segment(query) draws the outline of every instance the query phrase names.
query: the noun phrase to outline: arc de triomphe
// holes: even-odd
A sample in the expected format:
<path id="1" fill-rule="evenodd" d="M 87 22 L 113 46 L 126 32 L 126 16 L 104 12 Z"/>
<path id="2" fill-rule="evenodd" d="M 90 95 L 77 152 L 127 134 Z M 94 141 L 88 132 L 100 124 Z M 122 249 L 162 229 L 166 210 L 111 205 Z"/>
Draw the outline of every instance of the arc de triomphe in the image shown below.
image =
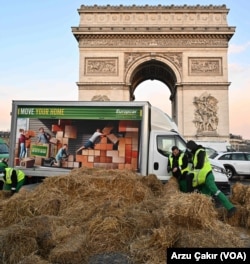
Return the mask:
<path id="1" fill-rule="evenodd" d="M 78 10 L 80 17 L 79 27 L 72 27 L 72 31 L 79 44 L 79 79 L 78 86 L 79 100 L 101 100 L 130 101 L 134 99 L 134 91 L 139 84 L 146 80 L 159 80 L 167 85 L 171 93 L 172 117 L 178 125 L 179 131 L 186 139 L 229 140 L 229 111 L 228 92 L 230 83 L 228 81 L 228 43 L 235 31 L 235 27 L 228 26 L 227 17 L 229 10 L 225 5 L 217 6 L 210 5 L 206 6 L 173 6 L 135 6 L 88 6 L 82 5 Z M 169 98 L 165 98 L 167 105 Z"/>

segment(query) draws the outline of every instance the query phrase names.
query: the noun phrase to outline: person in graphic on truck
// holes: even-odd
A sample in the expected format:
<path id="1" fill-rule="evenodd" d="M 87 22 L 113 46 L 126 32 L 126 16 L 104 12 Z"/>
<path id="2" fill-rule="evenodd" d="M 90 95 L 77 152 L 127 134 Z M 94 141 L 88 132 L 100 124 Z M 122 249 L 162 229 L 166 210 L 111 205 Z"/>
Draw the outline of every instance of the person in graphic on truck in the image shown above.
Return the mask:
<path id="1" fill-rule="evenodd" d="M 67 158 L 69 155 L 67 151 L 68 147 L 67 143 L 66 145 L 65 143 L 58 151 L 55 157 L 56 163 L 55 161 L 53 165 L 60 167 L 62 166 L 62 161 L 66 159 L 67 159 Z"/>
<path id="2" fill-rule="evenodd" d="M 10 191 L 12 195 L 18 192 L 23 185 L 25 181 L 25 175 L 23 171 L 19 170 L 10 167 L 6 167 L 8 168 L 1 169 L 0 174 L 0 180 L 3 180 L 4 184 L 3 185 L 3 190 L 5 190 Z"/>
<path id="3" fill-rule="evenodd" d="M 95 142 L 99 137 L 103 137 L 104 135 L 101 131 L 101 129 L 97 128 L 93 135 L 90 137 L 84 145 L 85 146 L 83 146 L 76 150 L 76 153 L 83 149 L 87 149 L 92 148 L 93 150 Z"/>
<path id="4" fill-rule="evenodd" d="M 217 197 L 223 206 L 227 209 L 228 213 L 228 217 L 232 217 L 236 212 L 236 208 L 221 191 L 217 188 L 212 170 L 212 168 L 205 149 L 202 145 L 197 145 L 193 140 L 187 141 L 187 148 L 192 154 L 192 161 L 193 167 L 191 171 L 187 175 L 187 192 L 191 192 L 195 189 L 206 195 L 213 196 Z"/>
<path id="5" fill-rule="evenodd" d="M 172 176 L 176 178 L 178 181 L 180 188 L 180 189 L 182 192 L 186 192 L 187 191 L 186 182 L 186 176 L 189 170 L 188 162 L 188 158 L 187 154 L 181 151 L 177 146 L 173 146 L 171 150 L 172 150 L 172 154 L 169 156 L 168 163 L 168 172 L 172 172 Z"/>
<path id="6" fill-rule="evenodd" d="M 24 129 L 19 129 L 20 134 L 19 137 L 19 144 L 20 152 L 19 156 L 20 160 L 24 158 L 26 154 L 26 144 L 25 146 L 26 140 L 28 138 L 26 138 Z"/>
<path id="7" fill-rule="evenodd" d="M 51 136 L 46 132 L 45 132 L 43 127 L 40 127 L 39 129 L 39 133 L 37 138 L 37 142 L 35 143 L 39 143 L 48 144 Z"/>

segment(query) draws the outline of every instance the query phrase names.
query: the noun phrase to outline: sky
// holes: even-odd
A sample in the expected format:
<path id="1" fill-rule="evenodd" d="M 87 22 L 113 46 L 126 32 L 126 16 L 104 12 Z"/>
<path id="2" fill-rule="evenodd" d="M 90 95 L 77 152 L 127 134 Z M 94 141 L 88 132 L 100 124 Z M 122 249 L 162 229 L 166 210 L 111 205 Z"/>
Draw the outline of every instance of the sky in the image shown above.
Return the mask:
<path id="1" fill-rule="evenodd" d="M 1 2 L 0 15 L 0 131 L 9 131 L 10 127 L 12 100 L 56 100 L 60 101 L 69 100 L 78 100 L 78 88 L 76 84 L 79 79 L 79 55 L 78 44 L 72 33 L 71 27 L 79 26 L 79 15 L 77 10 L 82 5 L 141 5 L 208 5 L 226 5 L 230 10 L 227 17 L 228 25 L 236 28 L 236 32 L 229 42 L 228 63 L 229 70 L 228 79 L 231 84 L 229 88 L 229 111 L 230 133 L 241 136 L 245 139 L 250 139 L 250 35 L 250 21 L 249 17 L 250 1 L 244 0 L 208 0 L 190 0 L 182 1 L 176 0 L 154 1 L 150 0 L 137 2 L 129 0 L 111 0 L 107 1 L 101 0 L 89 1 L 71 0 L 10 0 Z M 161 83 L 153 82 L 154 89 L 149 89 L 148 81 L 140 85 L 135 92 L 136 100 L 147 100 L 171 115 L 170 104 L 162 103 L 158 98 L 169 98 L 169 89 Z M 157 97 L 152 96 L 157 93 Z"/>

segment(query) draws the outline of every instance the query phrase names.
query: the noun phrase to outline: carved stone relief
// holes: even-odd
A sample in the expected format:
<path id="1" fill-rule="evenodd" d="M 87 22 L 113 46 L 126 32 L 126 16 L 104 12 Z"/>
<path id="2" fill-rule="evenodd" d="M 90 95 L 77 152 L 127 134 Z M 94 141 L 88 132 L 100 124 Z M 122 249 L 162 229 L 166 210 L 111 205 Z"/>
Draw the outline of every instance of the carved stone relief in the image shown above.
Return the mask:
<path id="1" fill-rule="evenodd" d="M 194 121 L 193 121 L 197 129 L 197 134 L 206 133 L 216 132 L 218 125 L 219 120 L 217 114 L 218 108 L 217 103 L 218 105 L 218 101 L 217 99 L 206 92 L 197 97 L 194 97 L 194 99 L 193 103 L 196 107 L 194 115 Z"/>
<path id="2" fill-rule="evenodd" d="M 153 53 L 156 55 L 163 57 L 165 57 L 170 61 L 180 70 L 182 69 L 182 53 L 174 53 L 168 52 L 170 53 Z M 131 63 L 135 61 L 137 59 L 142 57 L 146 55 L 149 55 L 150 57 L 150 53 L 144 53 L 136 52 L 134 53 L 125 53 L 125 70 L 129 67 Z"/>
<path id="3" fill-rule="evenodd" d="M 85 75 L 117 75 L 118 73 L 118 58 L 85 58 Z"/>
<path id="4" fill-rule="evenodd" d="M 106 26 L 115 24 L 118 25 L 127 25 L 125 24 L 140 26 L 148 25 L 149 26 L 165 26 L 166 24 L 170 26 L 186 25 L 193 26 L 209 25 L 216 26 L 223 26 L 227 25 L 227 21 L 226 16 L 227 10 L 225 6 L 214 6 L 210 7 L 197 5 L 196 7 L 190 6 L 183 7 L 183 6 L 160 6 L 133 6 L 132 8 L 128 6 L 123 6 L 119 7 L 115 6 L 104 7 L 100 6 L 82 6 L 80 10 L 84 12 L 85 10 L 85 15 L 81 17 L 81 24 L 90 24 L 98 26 Z M 125 8 L 126 12 L 123 12 Z"/>
<path id="5" fill-rule="evenodd" d="M 105 95 L 96 95 L 92 97 L 91 101 L 110 101 L 109 97 Z"/>
<path id="6" fill-rule="evenodd" d="M 180 39 L 176 38 L 168 38 L 167 36 L 163 36 L 156 39 L 156 35 L 151 38 L 147 36 L 141 36 L 137 38 L 133 36 L 126 35 L 126 39 L 121 34 L 121 36 L 106 38 L 82 38 L 79 41 L 79 47 L 120 47 L 148 47 L 146 48 L 155 47 L 163 47 L 163 48 L 167 47 L 171 48 L 172 47 L 176 48 L 187 47 L 227 47 L 228 43 L 227 39 L 221 38 L 222 39 L 214 38 L 216 39 L 209 38 L 207 39 L 202 36 L 199 38 L 184 38 L 184 37 Z"/>
<path id="7" fill-rule="evenodd" d="M 222 75 L 222 58 L 189 58 L 189 75 L 199 76 L 204 75 L 202 76 L 213 75 Z"/>

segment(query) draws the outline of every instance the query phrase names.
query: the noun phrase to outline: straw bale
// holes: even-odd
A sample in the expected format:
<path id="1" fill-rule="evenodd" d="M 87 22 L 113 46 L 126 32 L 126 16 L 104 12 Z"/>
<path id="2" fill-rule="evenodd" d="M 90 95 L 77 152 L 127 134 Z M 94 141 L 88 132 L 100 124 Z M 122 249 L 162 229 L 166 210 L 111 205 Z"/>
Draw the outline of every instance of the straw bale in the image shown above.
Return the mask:
<path id="1" fill-rule="evenodd" d="M 250 214 L 250 186 L 247 186 L 245 194 L 245 206 L 246 208 L 249 212 Z"/>
<path id="2" fill-rule="evenodd" d="M 132 225 L 124 218 L 120 218 L 116 216 L 109 216 L 103 217 L 102 215 L 98 215 L 90 221 L 89 221 L 86 229 L 86 233 L 88 237 L 87 245 L 92 255 L 104 252 L 113 252 L 118 251 L 122 252 L 126 246 L 126 245 L 133 237 L 134 230 Z"/>
<path id="3" fill-rule="evenodd" d="M 134 263 L 162 263 L 166 264 L 166 252 L 167 248 L 172 247 L 177 240 L 179 233 L 174 225 L 170 226 L 162 227 L 152 230 L 151 234 L 141 236 L 132 242 L 130 246 L 130 250 Z"/>
<path id="4" fill-rule="evenodd" d="M 159 180 L 155 174 L 149 174 L 148 176 L 144 176 L 141 178 L 141 182 L 147 186 L 151 190 L 155 197 L 156 196 L 161 196 L 163 193 L 163 183 Z"/>
<path id="5" fill-rule="evenodd" d="M 174 222 L 186 227 L 190 227 L 191 226 L 199 228 L 203 228 L 213 225 L 213 220 L 217 218 L 217 213 L 214 206 L 211 198 L 205 195 L 198 193 L 183 193 L 179 192 L 169 197 L 167 201 L 167 207 L 165 207 L 164 214 L 168 217 Z"/>
<path id="6" fill-rule="evenodd" d="M 0 190 L 0 202 L 3 200 L 10 198 L 11 194 L 11 192 L 10 191 Z"/>
<path id="7" fill-rule="evenodd" d="M 27 256 L 26 256 L 19 261 L 18 264 L 35 264 L 33 263 L 38 264 L 50 264 L 50 262 L 47 262 L 49 261 L 43 259 L 39 256 L 33 253 L 31 255 Z"/>
<path id="8" fill-rule="evenodd" d="M 248 186 L 241 184 L 243 183 L 237 182 L 236 183 L 232 185 L 231 189 L 232 193 L 230 199 L 234 204 L 241 204 L 241 205 L 245 204 L 245 201 L 246 191 L 248 187 Z"/>
<path id="9" fill-rule="evenodd" d="M 163 192 L 164 196 L 169 196 L 180 192 L 179 184 L 177 179 L 174 177 L 170 177 L 170 178 L 166 184 L 165 184 L 163 188 Z"/>
<path id="10" fill-rule="evenodd" d="M 247 227 L 247 223 L 249 215 L 249 214 L 245 207 L 240 205 L 236 205 L 237 210 L 235 214 L 230 218 L 228 218 L 228 211 L 223 207 L 218 208 L 216 209 L 218 213 L 218 219 L 232 226 L 241 227 Z"/>
<path id="11" fill-rule="evenodd" d="M 31 254 L 39 248 L 35 239 L 35 235 L 34 230 L 30 229 L 32 228 L 25 227 L 21 225 L 13 225 L 9 227 L 7 228 L 9 229 L 4 229 L 0 230 L 0 246 L 1 250 L 0 253 L 0 257 L 1 263 L 17 263 L 22 258 Z"/>
<path id="12" fill-rule="evenodd" d="M 58 244 L 55 248 L 52 249 L 49 256 L 49 260 L 53 263 L 68 264 L 72 264 L 87 263 L 87 255 L 88 257 L 87 251 L 88 249 L 83 245 L 86 244 L 86 238 L 85 234 L 75 234 L 71 236 L 68 239 L 62 243 Z"/>
<path id="13" fill-rule="evenodd" d="M 246 228 L 250 228 L 250 214 L 249 212 L 248 217 L 246 221 Z"/>
<path id="14" fill-rule="evenodd" d="M 198 248 L 222 248 L 226 247 L 231 248 L 239 248 L 244 247 L 244 242 L 240 238 L 239 233 L 231 226 L 218 220 L 213 222 L 213 226 L 208 228 L 200 229 L 195 228 L 187 229 L 183 227 L 179 227 L 180 231 L 179 238 L 174 245 L 174 247 L 179 248 L 186 248 L 191 247 Z"/>
<path id="15" fill-rule="evenodd" d="M 36 216 L 32 218 L 27 218 L 23 221 L 23 225 L 33 229 L 32 230 L 35 232 L 35 237 L 39 247 L 38 254 L 46 258 L 48 256 L 52 248 L 56 246 L 58 240 L 55 234 L 55 230 L 60 226 L 65 225 L 65 221 L 61 218 L 55 216 L 43 215 L 41 216 Z"/>
<path id="16" fill-rule="evenodd" d="M 61 208 L 62 204 L 65 204 L 64 199 L 65 201 L 65 196 L 61 190 L 50 188 L 51 189 L 42 188 L 37 188 L 37 190 L 33 192 L 28 193 L 24 192 L 16 194 L 9 199 L 2 202 L 2 206 L 5 208 L 1 212 L 3 220 L 0 224 L 0 227 L 12 224 L 17 223 L 22 220 L 26 217 L 29 217 L 46 214 L 49 215 L 58 215 Z"/>
<path id="17" fill-rule="evenodd" d="M 125 216 L 129 222 L 130 224 L 134 226 L 134 232 L 136 236 L 139 236 L 143 234 L 147 234 L 147 233 L 154 228 L 158 228 L 162 225 L 165 226 L 163 225 L 169 224 L 169 219 L 164 217 L 162 210 L 163 206 L 164 208 L 165 200 L 163 199 L 157 199 L 153 200 L 146 200 L 140 203 L 141 204 L 136 204 L 129 207 L 127 207 Z"/>

